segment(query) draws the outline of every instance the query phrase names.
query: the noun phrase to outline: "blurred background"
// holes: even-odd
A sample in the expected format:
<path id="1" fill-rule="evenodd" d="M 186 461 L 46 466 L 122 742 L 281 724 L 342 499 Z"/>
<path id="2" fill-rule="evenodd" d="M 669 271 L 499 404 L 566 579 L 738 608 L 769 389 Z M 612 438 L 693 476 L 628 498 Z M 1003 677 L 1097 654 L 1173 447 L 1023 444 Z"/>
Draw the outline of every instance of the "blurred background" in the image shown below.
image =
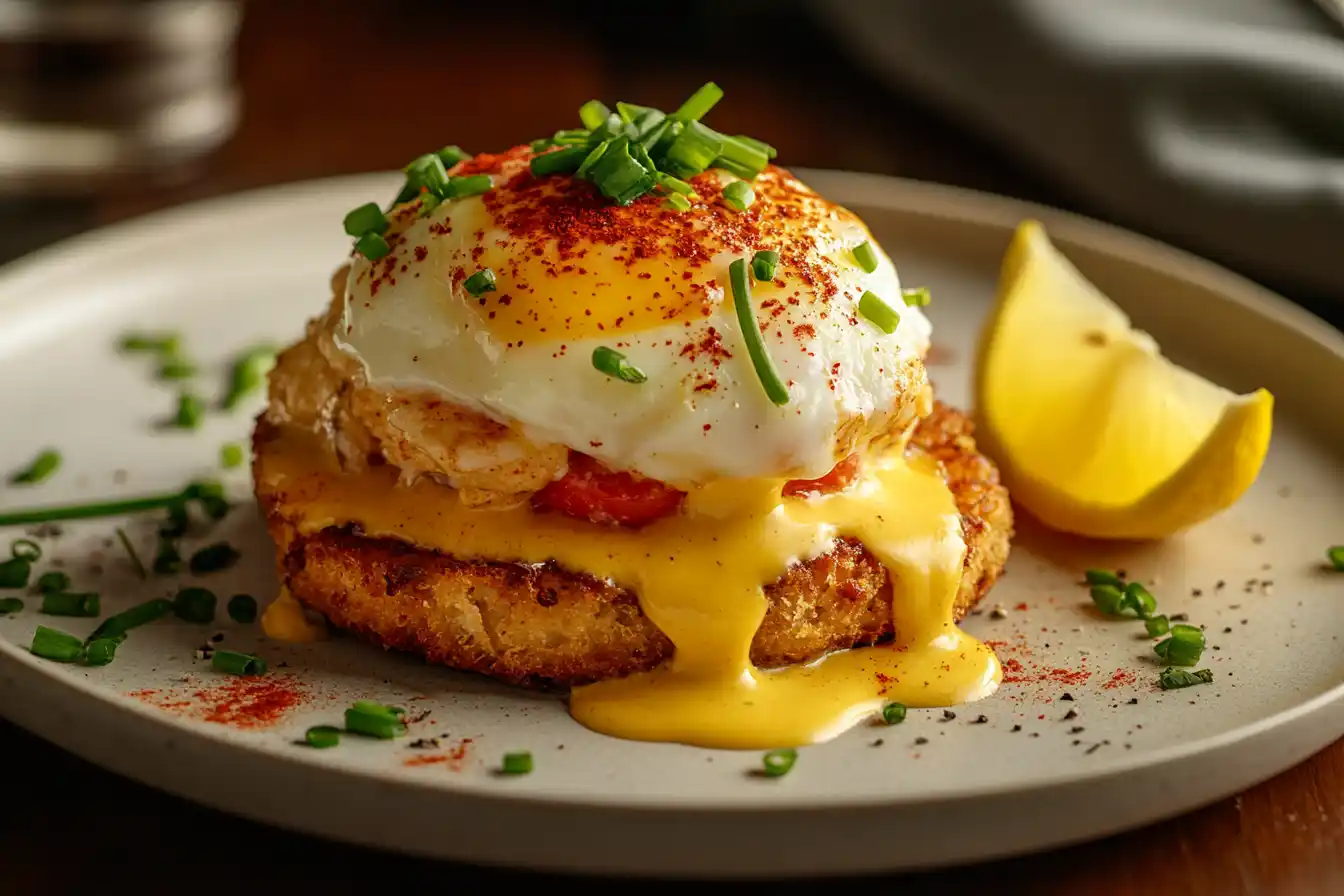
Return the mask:
<path id="1" fill-rule="evenodd" d="M 311 0 L 0 0 L 0 262 L 68 235 L 176 203 L 279 182 L 399 167 L 426 150 L 453 142 L 473 151 L 498 150 L 576 123 L 576 109 L 590 97 L 672 107 L 707 79 L 727 90 L 711 119 L 716 128 L 768 138 L 785 166 L 872 171 L 976 188 L 1060 206 L 1126 226 L 1213 258 L 1282 292 L 1338 325 L 1344 309 L 1344 2 L 1326 0 L 683 0 L 674 4 Z"/>

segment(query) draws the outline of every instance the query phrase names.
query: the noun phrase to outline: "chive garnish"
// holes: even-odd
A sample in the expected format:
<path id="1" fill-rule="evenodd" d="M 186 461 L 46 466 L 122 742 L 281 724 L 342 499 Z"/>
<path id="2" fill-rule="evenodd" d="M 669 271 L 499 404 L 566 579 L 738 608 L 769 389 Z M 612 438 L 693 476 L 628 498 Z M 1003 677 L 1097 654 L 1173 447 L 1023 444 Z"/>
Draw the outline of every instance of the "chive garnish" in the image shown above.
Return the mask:
<path id="1" fill-rule="evenodd" d="M 790 748 L 772 750 L 763 754 L 763 773 L 769 777 L 781 777 L 787 774 L 795 764 L 797 757 L 797 750 Z"/>
<path id="2" fill-rule="evenodd" d="M 309 727 L 305 733 L 305 742 L 315 748 L 322 749 L 334 747 L 339 744 L 341 732 L 339 728 L 327 725 Z"/>
<path id="3" fill-rule="evenodd" d="M 479 195 L 489 191 L 493 185 L 492 178 L 486 174 L 454 177 L 450 178 L 444 192 L 443 199 L 451 199 L 462 198 Z"/>
<path id="4" fill-rule="evenodd" d="M 1344 545 L 1339 546 L 1332 546 L 1327 551 L 1327 558 L 1332 565 L 1335 571 L 1339 571 L 1344 572 Z"/>
<path id="5" fill-rule="evenodd" d="M 1193 666 L 1200 660 L 1205 644 L 1204 634 L 1198 627 L 1181 624 L 1170 626 L 1170 637 L 1154 645 L 1154 652 L 1165 661 L 1175 666 Z"/>
<path id="6" fill-rule="evenodd" d="M 221 466 L 226 469 L 231 469 L 239 467 L 244 463 L 245 457 L 244 447 L 237 443 L 227 443 L 221 446 L 220 455 Z"/>
<path id="7" fill-rule="evenodd" d="M 83 642 L 77 637 L 58 630 L 39 625 L 34 634 L 30 648 L 30 652 L 37 656 L 54 661 L 68 663 L 77 661 L 84 652 Z"/>
<path id="8" fill-rule="evenodd" d="M 173 601 L 163 598 L 156 598 L 137 605 L 103 620 L 90 636 L 89 640 L 106 639 L 123 639 L 131 629 L 145 625 L 164 617 L 173 611 L 174 607 Z"/>
<path id="9" fill-rule="evenodd" d="M 557 174 L 574 172 L 578 170 L 592 150 L 585 145 L 567 147 L 535 156 L 530 162 L 529 167 L 533 176 L 539 178 Z"/>
<path id="10" fill-rule="evenodd" d="M 100 615 L 100 596 L 96 593 L 80 593 L 55 592 L 44 594 L 40 610 L 43 614 L 74 617 L 95 617 Z"/>
<path id="11" fill-rule="evenodd" d="M 226 410 L 232 410 L 245 398 L 264 387 L 267 375 L 276 362 L 276 352 L 273 346 L 264 343 L 247 349 L 236 358 L 231 369 L 228 390 L 221 406 Z"/>
<path id="12" fill-rule="evenodd" d="M 1122 603 L 1125 595 L 1120 588 L 1110 584 L 1100 583 L 1093 586 L 1090 590 L 1090 595 L 1097 608 L 1106 615 L 1115 616 L 1122 615 Z"/>
<path id="13" fill-rule="evenodd" d="M 119 341 L 119 348 L 124 352 L 142 352 L 155 353 L 167 356 L 176 354 L 180 346 L 180 335 L 173 333 L 159 333 L 155 334 L 141 333 L 128 333 L 123 335 Z"/>
<path id="14" fill-rule="evenodd" d="M 164 380 L 180 380 L 192 378 L 197 372 L 195 365 L 185 359 L 174 357 L 164 358 L 157 371 L 158 378 Z"/>
<path id="15" fill-rule="evenodd" d="M 860 298 L 858 308 L 860 314 L 873 323 L 886 334 L 894 333 L 899 326 L 900 314 L 893 308 L 871 291 L 865 291 Z"/>
<path id="16" fill-rule="evenodd" d="M 628 137 L 620 137 L 615 140 L 593 165 L 589 173 L 590 178 L 598 187 L 602 194 L 619 205 L 626 205 L 653 189 L 656 182 L 648 167 L 632 155 L 631 146 Z"/>
<path id="17" fill-rule="evenodd" d="M 1157 637 L 1168 633 L 1170 629 L 1169 621 L 1165 615 L 1156 615 L 1144 620 L 1147 632 L 1150 637 Z"/>
<path id="18" fill-rule="evenodd" d="M 906 718 L 907 712 L 907 708 L 903 704 L 896 702 L 892 702 L 883 706 L 882 711 L 882 720 L 888 725 L 892 725 L 900 723 Z"/>
<path id="19" fill-rule="evenodd" d="M 376 203 L 369 202 L 354 209 L 347 213 L 343 221 L 345 233 L 350 236 L 358 238 L 370 233 L 382 234 L 389 228 L 389 223 L 382 211 Z"/>
<path id="20" fill-rule="evenodd" d="M 610 109 L 600 101 L 595 98 L 584 103 L 579 110 L 579 117 L 584 127 L 591 130 L 600 127 L 608 118 L 612 114 Z"/>
<path id="21" fill-rule="evenodd" d="M 478 296 L 496 289 L 496 276 L 492 269 L 486 268 L 474 273 L 464 281 L 463 286 L 471 295 Z"/>
<path id="22" fill-rule="evenodd" d="M 227 614 L 233 621 L 243 624 L 250 624 L 254 622 L 257 616 L 258 610 L 257 602 L 252 596 L 245 594 L 238 594 L 229 599 L 227 606 Z"/>
<path id="23" fill-rule="evenodd" d="M 37 579 L 36 586 L 39 592 L 43 594 L 61 592 L 67 590 L 71 584 L 71 578 L 65 573 L 58 570 L 53 570 L 45 573 Z"/>
<path id="24" fill-rule="evenodd" d="M 693 121 L 704 117 L 723 96 L 723 90 L 713 82 L 707 82 L 695 91 L 688 99 L 684 101 L 675 113 L 674 117 L 683 121 Z"/>
<path id="25" fill-rule="evenodd" d="M 161 535 L 158 544 L 152 566 L 154 573 L 158 575 L 174 575 L 182 571 L 183 561 L 175 542 L 165 535 Z"/>
<path id="26" fill-rule="evenodd" d="M 7 598 L 0 598 L 0 615 L 7 615 L 17 613 L 23 610 L 25 606 L 24 602 L 18 598 L 9 597 Z"/>
<path id="27" fill-rule="evenodd" d="M 201 624 L 211 623 L 214 619 L 217 599 L 213 592 L 199 586 L 180 589 L 173 599 L 173 610 L 176 616 L 184 621 Z"/>
<path id="28" fill-rule="evenodd" d="M 192 574 L 198 575 L 220 571 L 232 567 L 242 555 L 227 542 L 220 542 L 209 545 L 198 550 L 191 557 L 189 567 Z"/>
<path id="29" fill-rule="evenodd" d="M 678 193 L 673 193 L 667 196 L 666 202 L 667 206 L 676 211 L 688 211 L 692 206 L 691 201 L 685 196 Z"/>
<path id="30" fill-rule="evenodd" d="M 116 650 L 120 643 L 118 639 L 104 638 L 88 641 L 84 651 L 83 664 L 90 666 L 103 666 L 112 662 L 115 656 Z"/>
<path id="31" fill-rule="evenodd" d="M 179 492 L 107 502 L 62 506 L 4 513 L 0 513 L 0 526 L 24 525 L 122 515 L 154 510 L 184 507 L 187 502 L 199 501 L 208 514 L 217 519 L 227 512 L 228 506 L 222 495 L 222 486 L 215 482 L 202 481 L 191 484 Z"/>
<path id="32" fill-rule="evenodd" d="M 879 265 L 879 261 L 875 249 L 870 241 L 865 240 L 853 249 L 853 255 L 860 268 L 867 273 L 872 273 L 876 271 Z"/>
<path id="33" fill-rule="evenodd" d="M 1203 683 L 1210 683 L 1212 679 L 1212 672 L 1206 668 L 1192 672 L 1181 669 L 1167 668 L 1159 675 L 1159 683 L 1162 690 L 1183 688 Z"/>
<path id="34" fill-rule="evenodd" d="M 1125 586 L 1125 582 L 1113 573 L 1106 570 L 1090 569 L 1085 572 L 1085 579 L 1089 585 L 1106 585 L 1122 591 Z"/>
<path id="35" fill-rule="evenodd" d="M 1146 619 L 1156 611 L 1156 603 L 1155 599 L 1140 582 L 1130 582 L 1125 586 L 1124 595 L 1121 604 L 1122 609 L 1132 609 L 1139 618 Z"/>
<path id="36" fill-rule="evenodd" d="M 437 154 L 446 168 L 450 168 L 459 163 L 470 159 L 471 155 L 456 145 L 448 145 L 438 151 Z"/>
<path id="37" fill-rule="evenodd" d="M 505 753 L 501 762 L 500 773 L 507 775 L 522 775 L 532 773 L 534 765 L 532 753 L 526 751 Z"/>
<path id="38" fill-rule="evenodd" d="M 779 252 L 772 250 L 758 250 L 752 258 L 752 273 L 757 282 L 768 282 L 774 279 L 779 259 Z"/>
<path id="39" fill-rule="evenodd" d="M 249 676 L 262 675 L 266 673 L 268 669 L 267 662 L 259 657 L 227 650 L 216 650 L 213 654 L 210 667 L 215 671 L 234 675 Z"/>
<path id="40" fill-rule="evenodd" d="M 0 563 L 0 588 L 7 589 L 14 589 L 25 588 L 28 584 L 32 566 L 30 561 L 20 558 L 13 558 Z"/>
<path id="41" fill-rule="evenodd" d="M 344 716 L 346 729 L 352 732 L 381 739 L 391 739 L 403 736 L 407 733 L 406 725 L 400 718 L 401 713 L 394 708 L 384 706 L 368 701 L 358 701 L 346 710 Z"/>
<path id="42" fill-rule="evenodd" d="M 730 280 L 739 327 L 754 368 L 769 399 L 776 405 L 786 405 L 789 400 L 788 391 L 766 350 L 756 318 L 756 313 L 752 300 L 745 259 L 739 258 L 730 264 Z"/>
<path id="43" fill-rule="evenodd" d="M 139 555 L 129 537 L 123 528 L 119 527 L 115 530 L 118 539 L 126 552 L 139 577 L 145 580 L 148 576 L 148 572 Z"/>
<path id="44" fill-rule="evenodd" d="M 739 211 L 745 211 L 755 202 L 755 194 L 750 184 L 743 180 L 737 180 L 728 184 L 723 191 L 724 200 L 731 207 Z"/>
<path id="45" fill-rule="evenodd" d="M 624 354 L 613 349 L 604 346 L 600 346 L 594 349 L 592 356 L 592 364 L 594 368 L 610 377 L 629 383 L 636 384 L 646 382 L 647 376 L 641 369 L 628 363 Z"/>
<path id="46" fill-rule="evenodd" d="M 354 244 L 355 251 L 372 261 L 376 261 L 388 255 L 391 250 L 389 245 L 385 238 L 379 234 L 373 233 L 366 233 L 359 237 Z"/>
<path id="47" fill-rule="evenodd" d="M 909 307 L 920 307 L 929 305 L 931 302 L 931 293 L 927 288 L 923 287 L 902 289 L 902 297 L 905 305 Z"/>
<path id="48" fill-rule="evenodd" d="M 10 484 L 37 484 L 49 478 L 59 469 L 62 459 L 61 454 L 53 449 L 47 449 L 40 452 L 28 466 L 12 474 L 9 478 Z"/>
<path id="49" fill-rule="evenodd" d="M 31 539 L 20 538 L 11 543 L 11 554 L 14 559 L 19 559 L 32 563 L 41 559 L 43 552 L 41 546 Z"/>
<path id="50" fill-rule="evenodd" d="M 171 426 L 184 429 L 194 429 L 199 427 L 204 413 L 204 405 L 200 398 L 189 392 L 184 391 L 179 394 L 175 414 L 170 422 Z"/>

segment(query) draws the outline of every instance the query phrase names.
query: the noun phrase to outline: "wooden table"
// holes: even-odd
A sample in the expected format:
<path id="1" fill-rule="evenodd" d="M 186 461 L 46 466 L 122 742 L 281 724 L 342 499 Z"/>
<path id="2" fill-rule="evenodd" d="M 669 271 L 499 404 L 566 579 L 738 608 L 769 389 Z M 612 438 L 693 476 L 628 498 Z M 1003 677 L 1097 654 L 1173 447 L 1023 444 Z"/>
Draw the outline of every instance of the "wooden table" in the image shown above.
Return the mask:
<path id="1" fill-rule="evenodd" d="M 138 182 L 89 202 L 63 202 L 23 234 L 29 244 L 182 201 L 282 181 L 398 167 L 423 150 L 452 142 L 479 149 L 505 147 L 570 121 L 585 98 L 625 98 L 670 107 L 709 76 L 727 89 L 715 121 L 772 140 L 786 164 L 877 171 L 974 187 L 1068 207 L 1073 204 L 915 101 L 887 95 L 789 12 L 771 12 L 772 46 L 803 46 L 799 54 L 740 53 L 702 21 L 645 23 L 669 50 L 650 53 L 646 42 L 610 40 L 605 35 L 629 33 L 628 19 L 607 20 L 606 29 L 591 29 L 538 3 L 511 3 L 504 24 L 472 11 L 445 17 L 428 3 L 268 0 L 249 6 L 237 57 L 245 107 L 237 134 L 217 154 L 167 184 Z M 370 884 L 386 882 L 404 892 L 461 891 L 476 885 L 554 885 L 553 878 L 407 859 L 328 843 L 234 819 L 114 777 L 0 721 L 0 752 L 7 774 L 7 810 L 0 838 L 0 892 L 61 893 L 103 882 L 139 883 L 143 892 L 245 892 L 321 882 L 322 893 L 364 892 Z M 1032 893 L 1344 893 L 1344 740 L 1296 768 L 1248 792 L 1173 821 L 1085 846 L 974 867 L 903 876 L 880 885 L 896 893 L 943 893 L 985 888 Z"/>

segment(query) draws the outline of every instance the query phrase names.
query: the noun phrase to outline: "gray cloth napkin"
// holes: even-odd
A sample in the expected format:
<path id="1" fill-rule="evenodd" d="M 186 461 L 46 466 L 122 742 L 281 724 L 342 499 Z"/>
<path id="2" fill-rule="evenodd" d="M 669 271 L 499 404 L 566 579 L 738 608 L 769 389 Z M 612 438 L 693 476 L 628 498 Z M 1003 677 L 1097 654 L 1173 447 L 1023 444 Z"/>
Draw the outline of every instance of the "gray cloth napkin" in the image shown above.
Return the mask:
<path id="1" fill-rule="evenodd" d="M 917 92 L 1087 203 L 1095 213 L 1190 249 L 1285 290 L 1299 290 L 1322 297 L 1332 313 L 1344 310 L 1344 28 L 1328 14 L 1332 0 L 1076 0 L 812 0 L 816 12 L 876 75 L 900 90 Z"/>

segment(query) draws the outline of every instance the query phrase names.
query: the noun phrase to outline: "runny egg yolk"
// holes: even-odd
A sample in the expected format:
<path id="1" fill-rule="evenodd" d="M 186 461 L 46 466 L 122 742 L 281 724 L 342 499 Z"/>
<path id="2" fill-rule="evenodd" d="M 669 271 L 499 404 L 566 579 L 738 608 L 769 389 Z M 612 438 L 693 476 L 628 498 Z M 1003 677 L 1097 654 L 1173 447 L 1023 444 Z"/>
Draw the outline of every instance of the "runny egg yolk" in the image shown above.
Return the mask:
<path id="1" fill-rule="evenodd" d="M 674 642 L 674 657 L 659 669 L 573 689 L 570 705 L 574 718 L 591 729 L 622 738 L 676 742 L 720 748 L 767 748 L 808 744 L 831 738 L 892 700 L 911 706 L 946 706 L 983 697 L 995 689 L 1001 672 L 993 650 L 956 628 L 953 613 L 965 551 L 960 515 L 933 461 L 897 451 L 868 459 L 863 476 L 847 490 L 826 496 L 782 498 L 783 479 L 724 480 L 689 495 L 683 511 L 638 530 L 609 530 L 557 515 L 538 515 L 527 508 L 484 512 L 463 507 L 453 491 L 424 479 L 409 487 L 395 487 L 395 472 L 383 466 L 346 474 L 305 434 L 289 430 L 262 460 L 262 475 L 286 495 L 301 534 L 358 521 L 367 536 L 394 538 L 466 558 L 531 563 L 552 562 L 607 579 L 634 591 L 645 614 Z M 824 553 L 838 536 L 857 538 L 887 568 L 891 581 L 895 642 L 833 654 L 808 665 L 768 671 L 753 667 L 748 653 L 767 606 L 762 585 L 778 578 L 790 563 Z"/>

